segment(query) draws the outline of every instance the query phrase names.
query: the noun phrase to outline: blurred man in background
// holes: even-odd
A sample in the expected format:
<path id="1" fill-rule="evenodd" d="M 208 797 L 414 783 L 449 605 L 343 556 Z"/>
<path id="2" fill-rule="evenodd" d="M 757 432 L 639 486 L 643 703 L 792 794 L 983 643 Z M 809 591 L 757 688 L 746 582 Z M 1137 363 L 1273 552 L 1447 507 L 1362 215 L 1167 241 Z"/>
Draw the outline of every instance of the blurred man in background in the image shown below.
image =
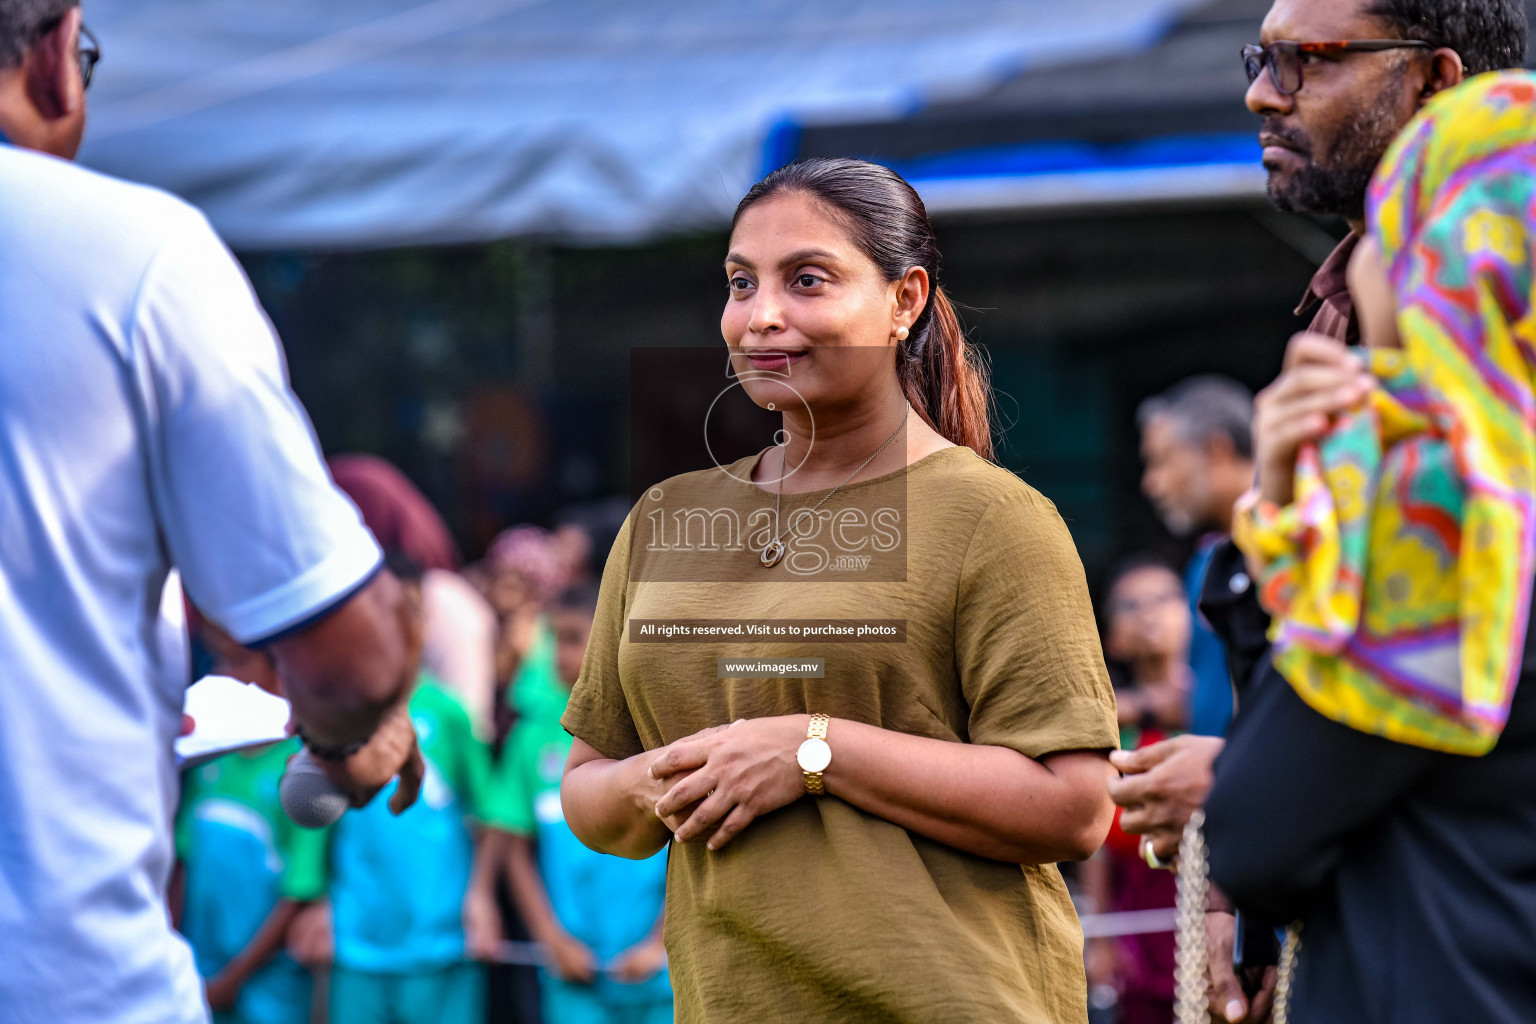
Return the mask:
<path id="1" fill-rule="evenodd" d="M 1116 698 L 1121 714 L 1120 747 L 1126 751 L 1153 744 L 1182 732 L 1190 671 L 1188 660 L 1193 621 L 1186 593 L 1176 572 L 1156 557 L 1142 555 L 1126 560 L 1112 572 L 1102 603 L 1105 656 L 1117 676 Z M 1173 1021 L 1174 944 L 1172 935 L 1163 932 L 1090 939 L 1085 954 L 1090 987 L 1099 991 L 1097 1001 L 1108 1002 L 1104 989 L 1113 989 L 1121 1024 L 1169 1024 Z M 1173 874 L 1153 869 L 1140 856 L 1136 837 L 1127 835 L 1115 822 L 1103 848 L 1081 866 L 1080 880 L 1093 912 L 1128 912 L 1163 909 L 1174 905 L 1176 884 Z"/>
<path id="2" fill-rule="evenodd" d="M 242 645 L 265 645 L 275 660 L 299 728 L 335 783 L 360 805 L 400 772 L 396 811 L 414 801 L 422 766 L 403 700 L 407 690 L 401 592 L 356 512 L 327 477 L 305 414 L 288 387 L 280 349 L 243 273 L 200 214 L 172 196 L 72 167 L 85 122 L 84 92 L 99 55 L 72 0 L 0 0 L 0 342 L 0 644 L 7 670 L 0 698 L 0 1012 L 9 1024 L 204 1022 L 208 1014 L 190 949 L 171 931 L 166 904 L 177 781 L 173 754 L 188 673 L 185 633 L 169 634 L 158 614 L 167 575 L 179 567 L 189 598 Z"/>
<path id="3" fill-rule="evenodd" d="M 1251 430 L 1253 395 L 1238 382 L 1214 375 L 1185 380 L 1166 392 L 1145 401 L 1138 411 L 1144 469 L 1141 487 L 1170 531 L 1178 536 L 1199 535 L 1197 549 L 1183 575 L 1194 625 L 1189 651 L 1193 680 L 1188 721 L 1190 733 L 1206 736 L 1222 736 L 1233 712 L 1232 688 L 1223 643 L 1199 620 L 1192 597 L 1199 594 L 1213 549 L 1230 533 L 1234 502 L 1253 484 L 1254 470 Z"/>

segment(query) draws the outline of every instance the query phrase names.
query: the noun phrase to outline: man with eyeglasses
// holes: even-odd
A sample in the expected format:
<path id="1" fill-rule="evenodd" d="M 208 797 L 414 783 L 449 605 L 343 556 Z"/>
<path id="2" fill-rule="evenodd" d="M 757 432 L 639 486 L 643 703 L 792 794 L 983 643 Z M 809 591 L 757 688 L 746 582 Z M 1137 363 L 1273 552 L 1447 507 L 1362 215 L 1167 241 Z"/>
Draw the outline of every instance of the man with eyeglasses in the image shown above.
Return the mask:
<path id="1" fill-rule="evenodd" d="M 173 755 L 188 672 L 185 630 L 160 613 L 173 567 L 196 606 L 242 644 L 263 646 L 275 660 L 300 733 L 333 782 L 359 806 L 398 777 L 390 805 L 397 813 L 414 802 L 424 771 L 408 713 L 404 597 L 355 509 L 331 484 L 303 410 L 288 386 L 281 350 L 242 272 L 200 213 L 166 193 L 105 177 L 69 163 L 79 146 L 85 119 L 84 92 L 100 54 L 74 0 L 0 0 L 0 1020 L 10 1024 L 203 1024 L 209 1013 L 190 949 L 170 928 L 166 902 L 178 781 Z"/>
<path id="2" fill-rule="evenodd" d="M 1262 119 L 1259 135 L 1271 202 L 1283 212 L 1343 217 L 1351 231 L 1319 269 L 1296 313 L 1312 313 L 1311 331 L 1348 344 L 1359 339 L 1345 270 L 1364 227 L 1366 191 L 1375 168 L 1396 135 L 1431 97 L 1475 74 L 1522 65 L 1528 29 L 1521 0 L 1276 0 L 1261 27 L 1260 41 L 1241 52 L 1250 83 L 1246 106 Z M 1205 800 L 1222 739 L 1187 736 L 1112 758 L 1126 777 L 1111 784 L 1111 795 L 1123 807 L 1122 828 L 1148 836 L 1149 858 L 1172 858 L 1185 822 Z M 1228 540 L 1214 550 L 1200 596 L 1200 609 L 1227 646 L 1232 677 L 1240 689 L 1253 677 L 1266 655 L 1268 618 L 1259 606 L 1240 554 Z M 1211 914 L 1212 1012 L 1230 1021 L 1267 1019 L 1269 991 L 1250 1002 L 1230 967 L 1234 927 L 1230 913 Z M 1296 395 L 1296 378 L 1284 373 L 1258 400 L 1280 409 Z"/>
<path id="3" fill-rule="evenodd" d="M 81 21 L 78 0 L 67 3 L 56 0 L 8 0 L 0 12 L 0 132 L 14 145 L 72 160 L 80 146 L 85 122 L 85 94 L 102 53 L 96 39 Z"/>

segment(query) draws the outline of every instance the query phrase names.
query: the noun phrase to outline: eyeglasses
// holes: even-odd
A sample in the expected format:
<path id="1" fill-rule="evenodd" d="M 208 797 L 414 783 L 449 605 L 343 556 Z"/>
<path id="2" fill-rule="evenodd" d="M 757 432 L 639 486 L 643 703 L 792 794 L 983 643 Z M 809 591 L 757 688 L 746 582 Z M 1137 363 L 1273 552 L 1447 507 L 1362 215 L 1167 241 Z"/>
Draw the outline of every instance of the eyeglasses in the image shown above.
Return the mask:
<path id="1" fill-rule="evenodd" d="M 1376 52 L 1400 49 L 1436 49 L 1431 43 L 1418 40 L 1388 39 L 1346 41 L 1315 42 L 1276 41 L 1267 45 L 1251 44 L 1243 47 L 1242 54 L 1248 79 L 1251 85 L 1267 68 L 1276 87 L 1283 95 L 1292 96 L 1303 87 L 1303 67 L 1311 62 L 1306 58 L 1354 52 Z"/>
<path id="2" fill-rule="evenodd" d="M 83 89 L 88 89 L 91 83 L 95 68 L 102 58 L 102 53 L 99 40 L 83 23 L 80 29 L 76 55 L 81 76 Z M 63 20 L 63 16 L 49 20 L 41 25 L 34 35 L 34 43 L 57 29 Z"/>
<path id="3" fill-rule="evenodd" d="M 82 24 L 80 30 L 80 40 L 77 53 L 83 89 L 88 89 L 92 81 L 95 68 L 102 58 L 100 43 L 88 27 Z"/>

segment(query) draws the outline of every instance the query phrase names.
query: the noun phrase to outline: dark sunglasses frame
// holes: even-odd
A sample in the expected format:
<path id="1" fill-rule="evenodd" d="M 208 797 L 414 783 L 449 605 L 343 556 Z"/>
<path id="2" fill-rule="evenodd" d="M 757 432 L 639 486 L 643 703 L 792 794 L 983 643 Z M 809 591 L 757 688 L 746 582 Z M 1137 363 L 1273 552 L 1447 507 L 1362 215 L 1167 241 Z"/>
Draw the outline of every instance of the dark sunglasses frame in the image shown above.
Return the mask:
<path id="1" fill-rule="evenodd" d="M 82 89 L 88 89 L 93 78 L 95 68 L 102 59 L 102 51 L 98 38 L 82 22 L 77 45 L 77 59 L 82 80 Z M 63 20 L 63 16 L 49 20 L 41 25 L 34 35 L 33 42 L 41 39 L 59 27 Z"/>
<path id="2" fill-rule="evenodd" d="M 1434 50 L 1434 44 L 1419 40 L 1391 39 L 1319 42 L 1276 41 L 1266 45 L 1250 44 L 1243 47 L 1242 56 L 1250 85 L 1267 69 L 1277 90 L 1287 96 L 1294 96 L 1304 85 L 1303 65 L 1301 59 L 1303 55 L 1330 55 L 1354 52 L 1377 52 L 1401 49 Z"/>

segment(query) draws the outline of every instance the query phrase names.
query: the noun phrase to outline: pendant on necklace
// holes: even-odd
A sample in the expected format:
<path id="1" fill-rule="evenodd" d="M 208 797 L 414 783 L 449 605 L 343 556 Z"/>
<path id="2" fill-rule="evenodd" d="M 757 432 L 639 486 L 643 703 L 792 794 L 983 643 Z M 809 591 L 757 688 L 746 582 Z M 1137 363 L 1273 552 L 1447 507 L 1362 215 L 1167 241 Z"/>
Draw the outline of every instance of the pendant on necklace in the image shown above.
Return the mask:
<path id="1" fill-rule="evenodd" d="M 774 539 L 765 546 L 761 552 L 760 561 L 764 567 L 771 568 L 781 560 L 786 550 L 786 543 L 781 539 Z"/>

